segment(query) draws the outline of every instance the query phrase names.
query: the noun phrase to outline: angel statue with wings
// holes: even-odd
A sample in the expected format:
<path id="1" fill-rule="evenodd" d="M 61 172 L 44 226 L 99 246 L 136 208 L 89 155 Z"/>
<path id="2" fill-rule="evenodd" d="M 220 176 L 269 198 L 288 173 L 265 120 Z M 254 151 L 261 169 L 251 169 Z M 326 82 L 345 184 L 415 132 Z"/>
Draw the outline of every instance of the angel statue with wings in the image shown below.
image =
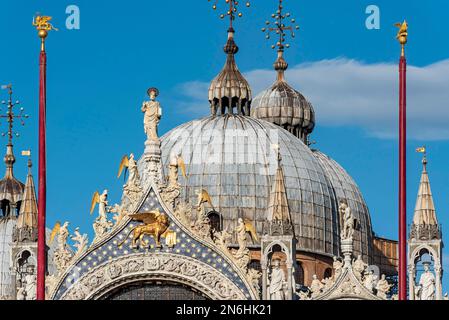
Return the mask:
<path id="1" fill-rule="evenodd" d="M 205 212 L 204 203 L 208 203 L 212 209 L 213 210 L 215 211 L 211 198 L 208 192 L 204 189 L 200 190 L 196 191 L 197 198 L 197 202 L 198 220 L 204 219 L 202 218 L 206 216 Z"/>
<path id="2" fill-rule="evenodd" d="M 123 156 L 120 164 L 118 173 L 117 178 L 119 178 L 122 174 L 123 170 L 125 170 L 124 177 L 126 178 L 127 171 L 129 174 L 127 182 L 124 186 L 125 188 L 128 187 L 139 187 L 140 185 L 140 176 L 138 170 L 137 162 L 134 157 L 134 153 L 130 153 L 129 158 L 127 155 Z"/>
<path id="3" fill-rule="evenodd" d="M 258 241 L 258 237 L 255 229 L 253 225 L 248 221 L 246 221 L 239 217 L 238 221 L 238 225 L 236 229 L 238 243 L 239 245 L 239 250 L 242 249 L 242 250 L 246 248 L 247 246 L 247 233 L 249 233 L 253 242 L 257 242 Z"/>
<path id="4" fill-rule="evenodd" d="M 90 214 L 92 214 L 94 210 L 96 205 L 98 204 L 98 211 L 99 215 L 93 224 L 94 231 L 96 236 L 95 237 L 94 242 L 104 235 L 113 225 L 113 222 L 107 220 L 107 213 L 109 213 L 111 209 L 108 205 L 108 190 L 104 190 L 101 196 L 97 190 L 92 197 L 91 205 Z"/>
<path id="5" fill-rule="evenodd" d="M 72 257 L 73 253 L 68 247 L 67 243 L 67 239 L 69 235 L 68 227 L 69 225 L 69 221 L 62 224 L 58 221 L 53 228 L 50 236 L 49 245 L 53 244 L 52 243 L 57 235 L 57 247 L 54 253 L 53 261 L 56 266 L 58 273 L 62 273 L 67 267 Z"/>

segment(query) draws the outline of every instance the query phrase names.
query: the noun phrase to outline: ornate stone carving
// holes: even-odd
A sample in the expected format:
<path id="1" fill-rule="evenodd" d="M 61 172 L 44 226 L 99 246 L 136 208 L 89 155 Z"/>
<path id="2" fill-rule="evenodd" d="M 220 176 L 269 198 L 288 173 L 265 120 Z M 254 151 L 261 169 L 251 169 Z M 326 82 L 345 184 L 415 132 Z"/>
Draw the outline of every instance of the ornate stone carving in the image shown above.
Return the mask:
<path id="1" fill-rule="evenodd" d="M 377 292 L 377 296 L 382 299 L 387 299 L 387 295 L 390 290 L 392 286 L 387 282 L 386 277 L 383 273 L 381 277 L 381 278 L 377 283 L 376 288 Z"/>
<path id="2" fill-rule="evenodd" d="M 123 204 L 120 205 L 116 204 L 110 209 L 111 214 L 112 213 L 116 213 L 115 214 L 113 217 L 114 222 L 114 227 L 118 226 L 120 224 L 124 217 L 126 217 L 129 213 L 125 208 Z"/>
<path id="3" fill-rule="evenodd" d="M 210 219 L 207 217 L 203 216 L 195 221 L 191 229 L 196 234 L 201 238 L 207 240 L 211 240 L 211 232 Z"/>
<path id="4" fill-rule="evenodd" d="M 231 240 L 232 235 L 225 229 L 226 230 L 219 231 L 215 231 L 214 234 L 214 243 L 225 253 L 229 256 L 233 256 L 232 255 L 228 248 L 229 242 L 230 238 Z"/>
<path id="5" fill-rule="evenodd" d="M 437 224 L 428 225 L 422 224 L 418 225 L 413 223 L 410 229 L 410 237 L 411 239 L 422 240 L 434 240 L 441 239 L 441 233 L 440 226 Z"/>
<path id="6" fill-rule="evenodd" d="M 69 248 L 67 244 L 67 239 L 69 235 L 68 226 L 70 222 L 66 222 L 57 230 L 55 227 L 53 231 L 58 233 L 58 246 L 54 253 L 53 257 L 53 261 L 57 269 L 59 274 L 63 273 L 67 268 L 73 256 L 73 252 Z"/>
<path id="7" fill-rule="evenodd" d="M 261 294 L 261 288 L 259 283 L 261 278 L 262 274 L 261 272 L 255 269 L 251 268 L 249 268 L 247 272 L 247 278 L 248 280 L 256 290 L 256 291 L 259 297 Z"/>
<path id="8" fill-rule="evenodd" d="M 434 274 L 430 271 L 429 263 L 423 263 L 424 271 L 421 275 L 419 282 L 419 284 L 416 288 L 416 292 L 415 293 L 416 297 L 420 300 L 435 300 L 436 285 L 435 284 L 436 282 Z"/>
<path id="9" fill-rule="evenodd" d="M 363 282 L 364 286 L 371 292 L 374 293 L 374 289 L 376 288 L 377 280 L 377 276 L 375 275 L 374 274 L 373 270 L 366 270 Z"/>
<path id="10" fill-rule="evenodd" d="M 177 205 L 174 210 L 174 214 L 179 221 L 185 226 L 191 226 L 192 222 L 192 206 L 187 202 L 183 201 L 179 201 Z"/>
<path id="11" fill-rule="evenodd" d="M 340 202 L 339 211 L 342 218 L 343 216 L 343 227 L 341 233 L 341 239 L 343 240 L 352 239 L 354 231 L 355 225 L 355 220 L 353 215 L 351 209 L 346 202 L 342 201 Z"/>
<path id="12" fill-rule="evenodd" d="M 317 275 L 313 275 L 312 277 L 313 279 L 310 287 L 311 295 L 312 298 L 315 298 L 320 295 L 324 287 L 323 283 L 317 278 Z"/>
<path id="13" fill-rule="evenodd" d="M 334 284 L 334 280 L 331 278 L 326 278 L 321 281 L 323 285 L 322 291 L 325 292 L 329 290 L 330 290 L 330 289 L 333 285 Z"/>
<path id="14" fill-rule="evenodd" d="M 94 222 L 93 224 L 93 228 L 95 233 L 95 237 L 93 241 L 94 243 L 103 238 L 111 229 L 114 225 L 114 223 L 113 222 L 108 220 L 103 217 L 99 216 Z"/>
<path id="15" fill-rule="evenodd" d="M 122 274 L 122 268 L 119 264 L 113 263 L 108 267 L 108 274 L 111 279 L 114 279 L 118 277 Z"/>
<path id="16" fill-rule="evenodd" d="M 359 295 L 361 292 L 357 285 L 356 284 L 352 282 L 350 278 L 348 278 L 341 284 L 340 288 L 340 292 L 346 295 Z"/>
<path id="17" fill-rule="evenodd" d="M 143 194 L 142 189 L 140 186 L 132 185 L 125 185 L 123 189 L 123 194 L 128 198 L 131 203 L 135 203 L 139 201 L 141 198 Z"/>
<path id="18" fill-rule="evenodd" d="M 36 286 L 37 282 L 36 275 L 34 268 L 34 266 L 28 266 L 26 271 L 26 275 L 22 278 L 22 285 L 19 289 L 17 293 L 21 295 L 21 298 L 17 297 L 18 300 L 35 300 L 36 298 Z"/>
<path id="19" fill-rule="evenodd" d="M 360 255 L 358 255 L 357 259 L 354 259 L 352 264 L 352 268 L 355 276 L 361 281 L 363 280 L 363 276 L 368 265 L 362 260 L 362 256 Z"/>
<path id="20" fill-rule="evenodd" d="M 341 274 L 343 266 L 343 264 L 335 255 L 333 258 L 333 266 L 334 274 L 333 278 L 334 280 L 338 278 Z"/>
<path id="21" fill-rule="evenodd" d="M 162 114 L 162 109 L 159 102 L 155 100 L 159 93 L 158 89 L 154 88 L 150 88 L 147 92 L 149 96 L 150 100 L 143 102 L 141 110 L 144 114 L 144 130 L 147 136 L 147 141 L 159 141 L 157 130 Z"/>
<path id="22" fill-rule="evenodd" d="M 285 300 L 284 288 L 286 281 L 285 273 L 280 267 L 280 259 L 274 259 L 273 262 L 268 283 L 269 287 L 268 288 L 268 292 L 270 296 L 270 300 Z"/>
<path id="23" fill-rule="evenodd" d="M 79 228 L 77 227 L 74 231 L 74 235 L 70 238 L 75 242 L 74 245 L 75 249 L 76 249 L 75 253 L 74 258 L 78 257 L 87 249 L 88 241 L 87 234 L 82 234 L 79 232 Z"/>
<path id="24" fill-rule="evenodd" d="M 131 283 L 138 279 L 158 279 L 165 278 L 171 281 L 179 281 L 183 283 L 194 287 L 205 294 L 214 299 L 246 299 L 246 297 L 240 289 L 232 281 L 210 266 L 197 260 L 183 256 L 166 253 L 156 253 L 149 256 L 142 253 L 131 255 L 114 260 L 108 264 L 100 266 L 83 276 L 75 283 L 62 295 L 62 299 L 82 299 L 97 298 L 104 294 L 114 287 L 115 282 L 126 283 L 127 278 Z"/>

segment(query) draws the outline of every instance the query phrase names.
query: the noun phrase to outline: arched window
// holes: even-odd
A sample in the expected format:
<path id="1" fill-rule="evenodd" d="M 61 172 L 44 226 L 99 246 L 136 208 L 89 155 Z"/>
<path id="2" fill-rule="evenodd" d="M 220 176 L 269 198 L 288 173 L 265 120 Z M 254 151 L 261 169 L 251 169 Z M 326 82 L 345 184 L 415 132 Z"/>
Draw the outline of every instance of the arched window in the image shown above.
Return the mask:
<path id="1" fill-rule="evenodd" d="M 222 227 L 221 216 L 218 212 L 214 211 L 212 211 L 208 213 L 208 217 L 210 221 L 211 229 L 212 233 L 215 231 L 222 231 Z"/>
<path id="2" fill-rule="evenodd" d="M 248 266 L 248 269 L 254 269 L 258 271 L 261 271 L 261 265 L 259 260 L 251 260 Z"/>
<path id="3" fill-rule="evenodd" d="M 330 278 L 332 277 L 333 272 L 331 268 L 326 268 L 323 275 L 323 279 Z"/>
<path id="4" fill-rule="evenodd" d="M 295 271 L 294 275 L 295 283 L 300 285 L 304 285 L 304 270 L 301 263 L 298 261 L 297 260 L 295 267 Z"/>
<path id="5" fill-rule="evenodd" d="M 0 204 L 1 208 L 2 214 L 4 217 L 8 216 L 10 212 L 10 204 L 8 200 L 4 199 L 5 200 L 2 200 Z"/>

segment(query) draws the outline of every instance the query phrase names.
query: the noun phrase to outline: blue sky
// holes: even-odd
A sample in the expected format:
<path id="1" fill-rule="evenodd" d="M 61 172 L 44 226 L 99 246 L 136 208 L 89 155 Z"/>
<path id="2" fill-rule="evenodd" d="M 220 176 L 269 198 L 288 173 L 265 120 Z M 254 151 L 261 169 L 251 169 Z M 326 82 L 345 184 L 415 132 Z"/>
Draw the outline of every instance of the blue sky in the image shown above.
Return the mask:
<path id="1" fill-rule="evenodd" d="M 161 134 L 189 120 L 209 115 L 206 91 L 201 89 L 218 73 L 224 62 L 222 47 L 225 41 L 226 22 L 220 20 L 206 0 L 192 2 L 182 1 L 86 1 L 22 1 L 3 0 L 0 5 L 0 27 L 2 31 L 0 57 L 0 83 L 13 83 L 16 98 L 20 100 L 31 117 L 20 131 L 22 136 L 14 141 L 17 160 L 15 167 L 16 176 L 25 181 L 26 160 L 20 157 L 20 150 L 31 148 L 37 165 L 37 110 L 39 41 L 31 24 L 32 17 L 37 11 L 54 16 L 54 23 L 61 31 L 51 33 L 47 42 L 48 62 L 48 221 L 49 228 L 58 220 L 67 219 L 92 236 L 91 225 L 94 218 L 88 213 L 92 192 L 109 188 L 111 203 L 120 201 L 122 181 L 115 178 L 121 155 L 131 152 L 141 155 L 144 138 L 140 108 L 148 87 L 157 86 L 161 93 L 159 100 L 165 109 L 160 128 Z M 314 103 L 317 116 L 317 126 L 313 135 L 317 147 L 337 160 L 354 178 L 362 190 L 371 212 L 375 232 L 380 236 L 397 239 L 397 145 L 395 133 L 396 117 L 396 64 L 400 49 L 394 38 L 396 30 L 393 24 L 405 18 L 410 22 L 410 35 L 407 53 L 409 65 L 409 103 L 410 137 L 408 147 L 408 206 L 409 222 L 412 217 L 421 169 L 420 155 L 413 153 L 416 147 L 425 143 L 429 150 L 429 171 L 438 217 L 444 228 L 447 224 L 449 177 L 449 136 L 446 126 L 449 116 L 446 97 L 449 91 L 448 61 L 449 55 L 449 31 L 444 24 L 449 8 L 449 2 L 444 0 L 395 2 L 386 0 L 364 1 L 286 1 L 285 6 L 296 18 L 301 30 L 286 54 L 290 67 L 286 77 Z M 253 0 L 250 9 L 243 9 L 244 17 L 236 22 L 236 41 L 240 48 L 237 58 L 240 69 L 247 75 L 254 89 L 261 89 L 275 79 L 270 67 L 276 56 L 260 30 L 276 6 L 277 1 Z M 381 15 L 381 30 L 365 29 L 365 8 L 371 4 L 378 5 Z M 80 31 L 65 29 L 66 7 L 72 4 L 79 6 L 81 13 Z M 449 268 L 449 251 L 445 250 L 446 259 L 445 266 Z M 5 132 L 6 125 L 2 122 L 0 129 Z M 447 276 L 444 281 L 447 289 L 449 280 Z"/>

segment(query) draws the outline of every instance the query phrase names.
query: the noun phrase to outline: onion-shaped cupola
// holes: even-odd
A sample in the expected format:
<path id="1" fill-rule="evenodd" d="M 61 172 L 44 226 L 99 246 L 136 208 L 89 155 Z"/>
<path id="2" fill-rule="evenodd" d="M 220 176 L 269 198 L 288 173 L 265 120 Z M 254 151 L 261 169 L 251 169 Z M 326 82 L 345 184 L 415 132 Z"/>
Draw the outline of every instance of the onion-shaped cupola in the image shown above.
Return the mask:
<path id="1" fill-rule="evenodd" d="M 228 30 L 228 38 L 224 50 L 227 56 L 225 64 L 221 71 L 211 82 L 208 92 L 208 99 L 210 103 L 212 115 L 222 114 L 220 115 L 229 114 L 250 115 L 252 96 L 250 85 L 238 69 L 235 59 L 235 55 L 239 49 L 234 40 L 235 31 L 232 25 L 237 9 L 238 1 L 227 1 L 230 7 L 227 13 L 230 19 L 230 26 Z M 224 18 L 224 13 L 220 16 Z M 242 15 L 240 12 L 238 16 Z"/>
<path id="2" fill-rule="evenodd" d="M 7 105 L 7 111 L 6 115 L 1 115 L 0 117 L 6 119 L 8 123 L 8 131 L 3 134 L 8 136 L 8 142 L 4 159 L 6 170 L 4 177 L 0 181 L 0 198 L 1 210 L 0 217 L 4 217 L 17 216 L 23 197 L 25 185 L 14 177 L 13 168 L 16 160 L 13 151 L 13 145 L 12 141 L 13 133 L 13 124 L 15 119 L 21 120 L 28 116 L 22 115 L 23 109 L 22 107 L 19 114 L 14 114 L 13 107 L 19 103 L 18 101 L 14 103 L 12 99 L 12 85 L 8 85 L 3 88 L 8 89 L 9 97 L 9 101 L 2 101 L 2 104 Z"/>
<path id="3" fill-rule="evenodd" d="M 307 143 L 308 135 L 311 134 L 315 126 L 315 114 L 312 104 L 299 92 L 291 87 L 285 79 L 284 74 L 288 67 L 288 64 L 284 58 L 284 50 L 290 46 L 285 44 L 286 33 L 290 31 L 291 37 L 295 36 L 294 30 L 299 28 L 298 26 L 286 25 L 283 20 L 288 19 L 294 24 L 296 20 L 291 18 L 289 13 L 283 13 L 282 0 L 280 0 L 278 10 L 272 16 L 275 20 L 275 27 L 270 27 L 270 21 L 266 22 L 267 26 L 261 30 L 267 33 L 267 40 L 274 31 L 279 37 L 278 42 L 271 47 L 278 48 L 278 57 L 274 64 L 274 68 L 277 72 L 277 78 L 273 85 L 256 96 L 252 103 L 251 115 L 256 118 L 268 121 L 284 128 L 299 138 L 305 143 Z"/>

